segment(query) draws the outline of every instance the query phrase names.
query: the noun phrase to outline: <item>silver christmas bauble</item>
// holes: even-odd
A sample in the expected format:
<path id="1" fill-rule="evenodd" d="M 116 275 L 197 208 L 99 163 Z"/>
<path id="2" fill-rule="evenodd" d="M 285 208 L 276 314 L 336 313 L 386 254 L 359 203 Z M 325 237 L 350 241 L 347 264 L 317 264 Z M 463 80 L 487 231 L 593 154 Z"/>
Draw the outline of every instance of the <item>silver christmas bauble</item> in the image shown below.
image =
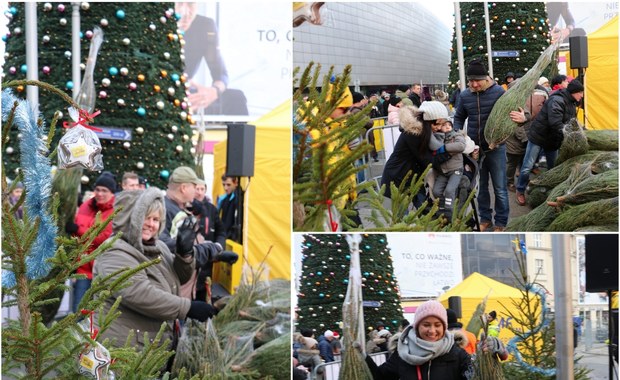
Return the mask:
<path id="1" fill-rule="evenodd" d="M 178 131 L 178 126 L 174 125 L 171 126 L 171 131 L 175 133 Z"/>
<path id="2" fill-rule="evenodd" d="M 109 86 L 111 82 L 110 79 L 106 78 L 103 78 L 101 82 L 102 86 L 107 87 Z"/>
<path id="3" fill-rule="evenodd" d="M 171 141 L 175 140 L 174 139 L 174 135 L 172 134 L 167 134 L 167 139 Z"/>
<path id="4" fill-rule="evenodd" d="M 128 74 L 128 68 L 124 67 L 123 66 L 120 70 L 120 74 L 124 76 L 127 76 Z"/>
<path id="5" fill-rule="evenodd" d="M 167 90 L 168 95 L 170 96 L 174 96 L 176 91 L 175 90 L 175 89 L 171 87 L 170 86 Z"/>
<path id="6" fill-rule="evenodd" d="M 49 35 L 45 35 L 42 37 L 42 41 L 45 43 L 49 43 L 51 39 Z"/>
<path id="7" fill-rule="evenodd" d="M 181 153 L 183 151 L 183 147 L 181 145 L 177 145 L 175 148 L 176 152 Z"/>
<path id="8" fill-rule="evenodd" d="M 88 10 L 90 8 L 90 4 L 87 2 L 82 2 L 80 5 L 81 9 L 84 10 Z"/>
<path id="9" fill-rule="evenodd" d="M 45 3 L 43 7 L 44 11 L 49 12 L 47 11 L 51 11 L 53 7 L 51 3 L 47 2 L 48 3 Z"/>
<path id="10" fill-rule="evenodd" d="M 87 176 L 82 176 L 81 179 L 81 183 L 84 185 L 88 184 L 90 180 Z"/>
<path id="11" fill-rule="evenodd" d="M 65 18 L 61 18 L 59 21 L 60 25 L 65 26 L 67 25 L 67 19 Z"/>
<path id="12" fill-rule="evenodd" d="M 137 162 L 136 164 L 136 168 L 141 170 L 142 169 L 144 168 L 144 163 L 142 162 Z"/>
<path id="13" fill-rule="evenodd" d="M 164 52 L 163 57 L 164 55 L 164 59 L 169 60 L 170 58 L 170 53 L 168 52 Z"/>
<path id="14" fill-rule="evenodd" d="M 151 31 L 155 31 L 156 30 L 156 26 L 155 24 L 151 24 L 150 23 L 149 28 Z"/>
<path id="15" fill-rule="evenodd" d="M 123 143 L 123 147 L 126 149 L 128 149 L 132 146 L 131 145 L 130 143 L 126 141 L 126 142 Z"/>
<path id="16" fill-rule="evenodd" d="M 122 99 L 118 99 L 117 102 L 118 105 L 121 106 L 125 106 L 125 101 Z"/>
<path id="17" fill-rule="evenodd" d="M 80 63 L 80 70 L 83 71 L 85 70 L 86 66 L 86 64 L 84 63 Z"/>
<path id="18" fill-rule="evenodd" d="M 7 147 L 5 151 L 6 153 L 10 155 L 14 153 L 14 148 L 10 147 Z"/>
<path id="19" fill-rule="evenodd" d="M 165 16 L 161 16 L 163 17 L 159 17 L 161 18 L 159 19 L 162 24 L 164 24 L 168 21 L 167 20 Z"/>
<path id="20" fill-rule="evenodd" d="M 144 129 L 141 127 L 137 127 L 136 129 L 136 133 L 139 133 L 137 134 L 142 135 L 144 133 Z"/>
<path id="21" fill-rule="evenodd" d="M 196 154 L 196 150 L 193 146 L 191 149 L 190 147 L 190 151 L 192 155 L 195 155 Z"/>
<path id="22" fill-rule="evenodd" d="M 130 40 L 129 38 L 124 38 L 122 41 L 124 45 L 129 45 L 131 41 Z"/>
<path id="23" fill-rule="evenodd" d="M 163 101 L 158 101 L 156 104 L 156 106 L 159 110 L 163 110 L 164 109 L 164 105 L 165 105 Z"/>
<path id="24" fill-rule="evenodd" d="M 107 19 L 103 18 L 100 21 L 100 25 L 104 27 L 107 27 L 109 23 Z"/>
<path id="25" fill-rule="evenodd" d="M 64 54 L 65 58 L 70 59 L 72 55 L 71 51 L 68 51 L 68 50 L 64 52 Z"/>

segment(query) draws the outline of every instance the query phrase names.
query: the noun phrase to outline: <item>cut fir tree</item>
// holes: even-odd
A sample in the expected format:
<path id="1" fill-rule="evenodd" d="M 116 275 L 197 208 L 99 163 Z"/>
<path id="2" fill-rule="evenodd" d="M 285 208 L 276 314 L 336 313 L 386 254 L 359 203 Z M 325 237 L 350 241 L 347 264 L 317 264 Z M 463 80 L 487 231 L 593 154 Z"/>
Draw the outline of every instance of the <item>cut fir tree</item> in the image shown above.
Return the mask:
<path id="1" fill-rule="evenodd" d="M 302 271 L 298 299 L 298 319 L 296 329 L 307 328 L 314 330 L 316 337 L 328 329 L 342 331 L 342 306 L 346 295 L 349 278 L 350 253 L 345 236 L 340 234 L 318 234 L 316 235 L 305 235 L 302 244 Z M 394 277 L 392 261 L 385 234 L 362 234 L 362 241 L 359 245 L 362 280 L 362 297 L 364 301 L 364 323 L 367 332 L 380 321 L 392 332 L 396 331 L 400 322 L 403 318 L 397 281 Z"/>
<path id="2" fill-rule="evenodd" d="M 79 7 L 81 22 L 81 53 L 83 70 L 94 28 L 99 25 L 104 33 L 104 40 L 98 56 L 94 76 L 97 97 L 95 109 L 101 111 L 92 125 L 114 129 L 127 140 L 101 139 L 105 170 L 115 173 L 119 179 L 125 171 L 133 171 L 146 178 L 155 186 L 164 188 L 169 175 L 177 166 L 194 164 L 192 143 L 191 114 L 187 102 L 183 59 L 183 37 L 178 32 L 174 3 L 100 3 L 81 2 Z M 69 93 L 75 84 L 71 82 L 71 3 L 39 3 L 37 7 L 39 78 Z M 24 79 L 27 71 L 25 49 L 25 4 L 16 2 L 9 4 L 9 35 L 6 42 L 7 57 L 4 66 L 5 80 Z M 12 153 L 3 155 L 8 176 L 14 177 L 19 167 L 19 135 L 17 129 L 11 129 L 5 149 Z M 65 113 L 64 120 L 69 120 L 65 105 L 59 98 L 40 103 L 40 109 L 45 119 L 50 120 L 57 109 Z M 98 173 L 86 173 L 92 184 Z M 21 86 L 16 94 L 25 98 L 25 90 Z M 63 133 L 57 133 L 56 141 Z"/>

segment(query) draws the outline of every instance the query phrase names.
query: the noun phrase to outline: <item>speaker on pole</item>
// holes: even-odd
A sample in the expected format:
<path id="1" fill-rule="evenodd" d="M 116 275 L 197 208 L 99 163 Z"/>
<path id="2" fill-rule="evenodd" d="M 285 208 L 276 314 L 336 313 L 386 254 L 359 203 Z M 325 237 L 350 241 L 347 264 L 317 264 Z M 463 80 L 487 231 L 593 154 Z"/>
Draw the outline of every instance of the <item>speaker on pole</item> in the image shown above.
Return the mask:
<path id="1" fill-rule="evenodd" d="M 256 126 L 247 124 L 228 124 L 227 150 L 226 171 L 226 176 L 237 177 L 252 177 L 254 173 L 255 147 L 255 136 Z"/>
<path id="2" fill-rule="evenodd" d="M 462 312 L 461 297 L 459 296 L 452 296 L 448 298 L 448 302 L 449 308 L 455 312 L 458 319 L 462 318 Z"/>
<path id="3" fill-rule="evenodd" d="M 569 38 L 570 52 L 570 68 L 588 68 L 588 47 L 587 36 L 574 36 Z"/>
<path id="4" fill-rule="evenodd" d="M 604 292 L 608 290 L 618 290 L 618 257 L 619 253 L 618 234 L 591 234 L 585 236 L 585 270 L 586 292 Z"/>

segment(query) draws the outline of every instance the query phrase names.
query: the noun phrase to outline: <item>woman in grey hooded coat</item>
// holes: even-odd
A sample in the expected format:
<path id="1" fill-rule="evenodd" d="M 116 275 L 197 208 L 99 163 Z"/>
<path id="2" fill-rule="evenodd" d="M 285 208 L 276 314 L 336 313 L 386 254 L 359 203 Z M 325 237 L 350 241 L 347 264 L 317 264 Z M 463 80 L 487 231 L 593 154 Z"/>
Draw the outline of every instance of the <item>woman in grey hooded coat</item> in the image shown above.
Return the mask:
<path id="1" fill-rule="evenodd" d="M 162 191 L 152 186 L 146 190 L 126 191 L 120 193 L 116 198 L 114 209 L 123 208 L 113 219 L 113 236 L 122 232 L 121 237 L 115 241 L 111 248 L 96 258 L 94 268 L 94 276 L 107 276 L 124 268 L 131 268 L 161 257 L 161 262 L 136 273 L 130 278 L 128 286 L 113 294 L 105 301 L 104 310 L 106 314 L 118 298 L 122 297 L 120 305 L 118 309 L 121 313 L 102 334 L 102 338 L 111 338 L 114 345 L 123 346 L 131 329 L 135 331 L 135 346 L 141 348 L 144 344 L 144 332 L 148 333 L 148 339 L 154 339 L 164 321 L 168 324 L 164 338 L 173 338 L 173 324 L 176 319 L 193 318 L 203 321 L 218 313 L 214 307 L 202 301 L 195 301 L 179 296 L 180 285 L 188 281 L 195 267 L 195 261 L 192 248 L 194 239 L 186 233 L 179 232 L 177 243 L 177 254 L 172 254 L 166 244 L 157 239 L 165 226 L 165 206 Z M 195 235 L 193 228 L 190 224 L 180 227 Z M 95 317 L 95 324 L 99 320 Z"/>

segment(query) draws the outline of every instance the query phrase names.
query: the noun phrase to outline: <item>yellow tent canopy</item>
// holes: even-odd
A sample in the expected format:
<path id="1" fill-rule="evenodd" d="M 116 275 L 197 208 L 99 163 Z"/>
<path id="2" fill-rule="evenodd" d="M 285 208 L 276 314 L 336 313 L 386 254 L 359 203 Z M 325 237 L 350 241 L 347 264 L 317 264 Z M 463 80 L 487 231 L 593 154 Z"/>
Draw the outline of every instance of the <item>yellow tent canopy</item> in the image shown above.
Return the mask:
<path id="1" fill-rule="evenodd" d="M 287 101 L 251 124 L 256 126 L 254 175 L 249 182 L 241 181 L 242 188 L 246 190 L 244 211 L 246 219 L 243 223 L 244 232 L 243 255 L 247 264 L 256 269 L 265 260 L 269 278 L 291 279 L 290 265 L 291 249 L 290 233 L 291 229 L 291 131 L 290 127 L 292 110 L 291 103 Z M 226 140 L 214 145 L 214 170 L 213 199 L 217 199 L 217 195 L 224 194 L 220 179 L 226 169 Z M 235 264 L 233 271 L 241 267 Z"/>
<path id="2" fill-rule="evenodd" d="M 462 317 L 460 321 L 465 328 L 469 322 L 478 304 L 488 295 L 485 312 L 488 313 L 495 310 L 500 327 L 500 333 L 499 337 L 505 342 L 514 335 L 505 326 L 508 324 L 515 325 L 504 308 L 508 308 L 516 314 L 511 299 L 518 300 L 522 299 L 522 293 L 517 289 L 476 272 L 474 272 L 460 283 L 441 295 L 438 300 L 448 309 L 448 297 L 457 296 L 461 296 Z"/>
<path id="3" fill-rule="evenodd" d="M 586 128 L 595 129 L 618 130 L 618 124 L 618 41 L 618 16 L 616 16 L 596 31 L 588 35 L 588 66 L 585 77 Z"/>

